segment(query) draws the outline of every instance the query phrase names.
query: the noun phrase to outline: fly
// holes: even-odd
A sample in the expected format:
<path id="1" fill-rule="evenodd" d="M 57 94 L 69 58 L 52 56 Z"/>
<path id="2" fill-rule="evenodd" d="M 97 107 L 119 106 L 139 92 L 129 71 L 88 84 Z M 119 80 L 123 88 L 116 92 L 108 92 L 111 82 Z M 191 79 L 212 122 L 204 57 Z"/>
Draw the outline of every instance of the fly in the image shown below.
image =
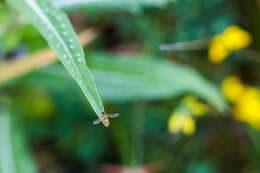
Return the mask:
<path id="1" fill-rule="evenodd" d="M 110 123 L 109 120 L 109 118 L 115 118 L 119 116 L 119 114 L 118 113 L 112 114 L 107 114 L 104 112 L 101 113 L 101 114 L 104 120 L 104 123 L 106 127 L 108 127 Z M 96 125 L 100 123 L 101 121 L 102 120 L 98 119 L 94 121 L 93 124 Z"/>

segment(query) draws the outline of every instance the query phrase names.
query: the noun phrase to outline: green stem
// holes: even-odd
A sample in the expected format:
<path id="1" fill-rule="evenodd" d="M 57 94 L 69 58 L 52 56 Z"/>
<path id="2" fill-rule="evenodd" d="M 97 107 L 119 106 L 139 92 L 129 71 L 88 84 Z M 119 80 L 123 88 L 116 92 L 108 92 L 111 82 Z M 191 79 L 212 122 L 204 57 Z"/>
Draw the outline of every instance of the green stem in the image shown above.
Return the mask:
<path id="1" fill-rule="evenodd" d="M 135 103 L 134 106 L 132 116 L 132 152 L 131 161 L 130 165 L 134 167 L 138 167 L 138 166 L 142 165 L 144 158 L 144 142 L 142 136 L 143 133 L 144 119 L 146 105 L 145 103 L 137 102 L 139 103 Z"/>

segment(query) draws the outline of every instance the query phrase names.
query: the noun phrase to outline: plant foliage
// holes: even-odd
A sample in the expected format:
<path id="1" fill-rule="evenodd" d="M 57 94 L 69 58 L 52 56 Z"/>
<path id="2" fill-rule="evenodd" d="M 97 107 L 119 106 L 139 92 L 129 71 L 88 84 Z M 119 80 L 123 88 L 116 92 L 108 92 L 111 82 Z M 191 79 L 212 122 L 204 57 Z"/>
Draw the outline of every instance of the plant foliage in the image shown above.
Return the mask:
<path id="1" fill-rule="evenodd" d="M 56 53 L 59 58 L 65 67 L 78 84 L 87 98 L 90 104 L 95 112 L 99 117 L 103 121 L 101 114 L 104 110 L 104 108 L 97 92 L 95 84 L 91 74 L 88 69 L 85 63 L 85 59 L 83 51 L 78 41 L 75 33 L 66 15 L 62 12 L 54 7 L 46 0 L 42 1 L 32 0 L 7 0 L 11 5 L 19 10 L 21 14 L 25 15 L 28 19 L 39 31 L 47 41 L 50 46 Z"/>

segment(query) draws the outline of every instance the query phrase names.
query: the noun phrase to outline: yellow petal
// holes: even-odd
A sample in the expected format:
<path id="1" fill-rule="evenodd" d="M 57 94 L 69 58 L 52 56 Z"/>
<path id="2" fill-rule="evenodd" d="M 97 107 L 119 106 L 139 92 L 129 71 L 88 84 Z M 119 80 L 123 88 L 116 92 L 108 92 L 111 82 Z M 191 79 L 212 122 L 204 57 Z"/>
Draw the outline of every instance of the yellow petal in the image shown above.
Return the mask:
<path id="1" fill-rule="evenodd" d="M 168 129 L 171 133 L 176 134 L 180 132 L 182 128 L 183 120 L 182 116 L 176 114 L 172 114 L 169 119 L 168 122 Z"/>
<path id="2" fill-rule="evenodd" d="M 260 130 L 260 90 L 256 88 L 252 87 L 247 87 L 249 88 L 246 88 L 242 97 L 236 102 L 233 113 L 234 113 L 235 118 L 241 121 L 249 123 L 249 125 L 253 128 Z"/>
<path id="3" fill-rule="evenodd" d="M 224 32 L 222 36 L 223 43 L 226 48 L 231 51 L 233 51 L 241 49 L 247 47 L 252 41 L 252 39 L 250 33 L 244 30 L 237 26 L 233 25 L 231 26 L 229 26 Z"/>
<path id="4" fill-rule="evenodd" d="M 194 119 L 190 116 L 185 116 L 185 119 L 183 125 L 183 133 L 188 136 L 193 135 L 195 131 L 195 123 Z"/>
<path id="5" fill-rule="evenodd" d="M 207 106 L 204 104 L 199 102 L 197 98 L 193 96 L 186 96 L 183 101 L 186 106 L 188 107 L 192 114 L 193 115 L 197 116 L 201 116 L 205 114 L 207 110 Z"/>
<path id="6" fill-rule="evenodd" d="M 227 50 L 222 42 L 222 37 L 219 35 L 216 36 L 214 36 L 211 42 L 209 47 L 209 51 L 208 53 L 209 59 L 212 63 L 217 64 L 221 63 L 221 62 L 227 58 L 227 55 L 228 57 L 230 53 L 228 49 Z"/>
<path id="7" fill-rule="evenodd" d="M 231 76 L 226 77 L 222 84 L 222 91 L 227 99 L 229 101 L 233 103 L 237 102 L 242 96 L 244 92 L 244 86 L 241 81 L 239 77 L 233 75 L 229 75 Z"/>

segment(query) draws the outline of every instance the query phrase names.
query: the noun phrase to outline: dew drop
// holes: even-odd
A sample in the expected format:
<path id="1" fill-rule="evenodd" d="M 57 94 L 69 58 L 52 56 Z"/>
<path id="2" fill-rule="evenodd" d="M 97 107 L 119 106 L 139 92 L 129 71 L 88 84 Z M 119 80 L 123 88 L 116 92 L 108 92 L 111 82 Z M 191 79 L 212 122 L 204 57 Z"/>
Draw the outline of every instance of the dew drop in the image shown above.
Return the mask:
<path id="1" fill-rule="evenodd" d="M 76 56 L 80 57 L 80 53 L 76 53 Z"/>
<path id="2" fill-rule="evenodd" d="M 74 40 L 73 39 L 69 39 L 69 42 L 74 42 Z"/>
<path id="3" fill-rule="evenodd" d="M 78 61 L 81 62 L 84 60 L 82 58 L 78 58 Z"/>
<path id="4" fill-rule="evenodd" d="M 61 24 L 61 28 L 65 29 L 64 28 L 66 27 L 65 24 Z"/>
<path id="5" fill-rule="evenodd" d="M 65 31 L 63 31 L 62 33 L 63 35 L 67 35 L 69 34 Z"/>
<path id="6" fill-rule="evenodd" d="M 71 43 L 70 48 L 74 48 L 74 44 L 73 46 Z"/>
<path id="7" fill-rule="evenodd" d="M 63 58 L 67 58 L 68 57 L 65 53 L 65 55 L 63 55 Z"/>
<path id="8" fill-rule="evenodd" d="M 60 20 L 58 21 L 62 20 L 62 17 L 61 16 L 57 16 L 57 20 Z"/>

